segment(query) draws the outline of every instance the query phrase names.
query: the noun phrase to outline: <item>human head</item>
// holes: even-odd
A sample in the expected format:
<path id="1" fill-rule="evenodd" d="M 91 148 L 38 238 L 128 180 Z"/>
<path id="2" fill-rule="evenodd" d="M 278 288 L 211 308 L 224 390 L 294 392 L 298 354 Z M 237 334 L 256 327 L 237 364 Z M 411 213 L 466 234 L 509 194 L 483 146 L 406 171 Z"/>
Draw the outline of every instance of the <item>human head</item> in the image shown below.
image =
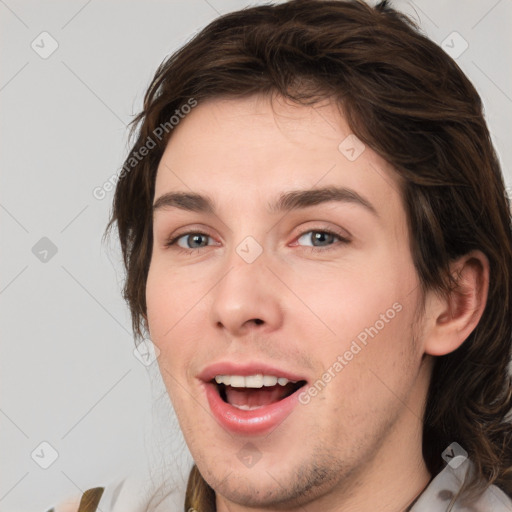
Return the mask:
<path id="1" fill-rule="evenodd" d="M 446 295 L 456 290 L 456 283 L 449 264 L 474 251 L 481 251 L 489 260 L 490 282 L 487 304 L 477 327 L 457 350 L 435 357 L 423 426 L 423 455 L 431 473 L 438 472 L 442 464 L 441 453 L 453 440 L 465 447 L 477 469 L 477 475 L 506 487 L 506 470 L 510 468 L 510 428 L 503 420 L 510 407 L 510 382 L 507 372 L 511 340 L 511 239 L 510 212 L 499 164 L 491 143 L 478 94 L 456 64 L 439 47 L 421 35 L 409 21 L 383 3 L 373 9 L 361 2 L 321 1 L 312 0 L 257 7 L 226 15 L 214 21 L 159 68 L 144 100 L 144 109 L 134 122 L 140 128 L 133 150 L 143 147 L 151 137 L 156 146 L 118 182 L 111 223 L 117 223 L 127 270 L 125 294 L 131 309 L 135 332 L 141 335 L 147 328 L 146 285 L 153 247 L 152 208 L 157 170 L 173 131 L 160 128 L 184 112 L 184 106 L 222 98 L 240 99 L 272 93 L 300 104 L 313 106 L 326 99 L 334 99 L 350 128 L 364 144 L 392 166 L 397 176 L 409 227 L 411 255 L 423 293 L 434 291 Z M 191 479 L 201 479 L 196 470 Z"/>

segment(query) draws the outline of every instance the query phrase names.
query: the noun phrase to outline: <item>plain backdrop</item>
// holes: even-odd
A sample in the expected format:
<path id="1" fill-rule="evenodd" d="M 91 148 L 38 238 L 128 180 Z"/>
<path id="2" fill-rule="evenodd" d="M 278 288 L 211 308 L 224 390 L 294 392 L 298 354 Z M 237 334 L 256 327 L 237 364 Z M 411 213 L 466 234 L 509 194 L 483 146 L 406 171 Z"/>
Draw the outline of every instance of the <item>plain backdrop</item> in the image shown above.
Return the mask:
<path id="1" fill-rule="evenodd" d="M 129 313 L 121 297 L 123 275 L 118 246 L 101 244 L 111 205 L 112 191 L 99 201 L 92 191 L 118 172 L 129 150 L 126 125 L 141 108 L 142 97 L 158 64 L 219 14 L 261 2 L 225 0 L 122 0 L 0 0 L 0 105 L 1 176 L 0 207 L 2 238 L 0 285 L 1 316 L 0 399 L 0 512 L 44 511 L 64 497 L 107 482 L 131 468 L 155 468 L 160 464 L 171 469 L 170 478 L 182 484 L 191 463 L 158 373 L 157 363 L 145 367 L 135 356 Z M 511 119 L 512 113 L 511 0 L 396 0 L 392 5 L 412 15 L 431 38 L 452 53 L 482 95 L 488 121 L 509 187 L 512 183 Z"/>

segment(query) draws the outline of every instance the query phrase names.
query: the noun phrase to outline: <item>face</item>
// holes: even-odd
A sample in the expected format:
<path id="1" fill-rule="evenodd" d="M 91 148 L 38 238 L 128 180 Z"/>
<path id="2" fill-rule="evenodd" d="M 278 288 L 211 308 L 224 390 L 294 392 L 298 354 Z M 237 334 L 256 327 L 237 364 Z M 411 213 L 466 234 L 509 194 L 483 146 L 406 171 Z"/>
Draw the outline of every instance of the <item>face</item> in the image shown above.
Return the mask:
<path id="1" fill-rule="evenodd" d="M 354 137 L 338 109 L 330 102 L 307 107 L 256 96 L 245 99 L 214 99 L 200 104 L 175 128 L 157 171 L 154 207 L 154 243 L 146 290 L 148 323 L 152 341 L 160 349 L 159 366 L 192 456 L 220 502 L 259 507 L 307 504 L 344 490 L 348 496 L 358 484 L 377 478 L 375 468 L 396 472 L 420 460 L 421 406 L 427 384 L 421 377 L 421 350 L 412 330 L 420 298 L 419 283 L 410 252 L 407 221 L 397 177 L 384 160 Z"/>

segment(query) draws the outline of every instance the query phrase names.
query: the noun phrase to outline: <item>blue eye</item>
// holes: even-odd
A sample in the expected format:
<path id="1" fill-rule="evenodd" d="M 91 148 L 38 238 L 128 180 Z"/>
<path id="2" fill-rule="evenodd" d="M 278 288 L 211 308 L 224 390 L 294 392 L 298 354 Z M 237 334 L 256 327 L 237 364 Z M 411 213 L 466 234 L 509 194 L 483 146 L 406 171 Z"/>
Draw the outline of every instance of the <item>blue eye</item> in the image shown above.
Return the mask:
<path id="1" fill-rule="evenodd" d="M 211 237 L 203 233 L 195 232 L 189 232 L 181 235 L 171 240 L 167 244 L 168 246 L 175 245 L 183 249 L 190 250 L 201 248 L 207 246 L 201 242 Z M 185 239 L 185 246 L 179 243 L 181 239 Z"/>
<path id="2" fill-rule="evenodd" d="M 323 247 L 332 245 L 332 241 L 335 239 L 341 239 L 339 236 L 332 232 L 324 230 L 320 231 L 321 230 L 312 230 L 306 232 L 299 237 L 298 241 L 307 237 L 313 242 L 313 247 Z M 315 241 L 319 243 L 319 245 L 314 245 Z"/>

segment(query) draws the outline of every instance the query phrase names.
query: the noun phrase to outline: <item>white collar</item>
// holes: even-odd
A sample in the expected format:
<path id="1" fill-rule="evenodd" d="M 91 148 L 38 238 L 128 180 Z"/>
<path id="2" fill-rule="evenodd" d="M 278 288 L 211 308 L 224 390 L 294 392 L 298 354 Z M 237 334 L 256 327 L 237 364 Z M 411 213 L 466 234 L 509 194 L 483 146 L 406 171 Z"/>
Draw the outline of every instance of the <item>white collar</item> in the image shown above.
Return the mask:
<path id="1" fill-rule="evenodd" d="M 445 467 L 432 481 L 422 494 L 411 510 L 411 512 L 447 512 L 451 500 L 457 493 L 462 485 L 466 475 L 470 475 L 473 470 L 473 463 L 465 457 L 463 461 L 455 459 Z M 453 505 L 452 512 L 462 511 L 467 512 L 512 512 L 512 500 L 500 489 L 496 486 L 492 485 L 484 492 L 476 502 L 472 502 L 463 506 L 460 499 Z"/>

